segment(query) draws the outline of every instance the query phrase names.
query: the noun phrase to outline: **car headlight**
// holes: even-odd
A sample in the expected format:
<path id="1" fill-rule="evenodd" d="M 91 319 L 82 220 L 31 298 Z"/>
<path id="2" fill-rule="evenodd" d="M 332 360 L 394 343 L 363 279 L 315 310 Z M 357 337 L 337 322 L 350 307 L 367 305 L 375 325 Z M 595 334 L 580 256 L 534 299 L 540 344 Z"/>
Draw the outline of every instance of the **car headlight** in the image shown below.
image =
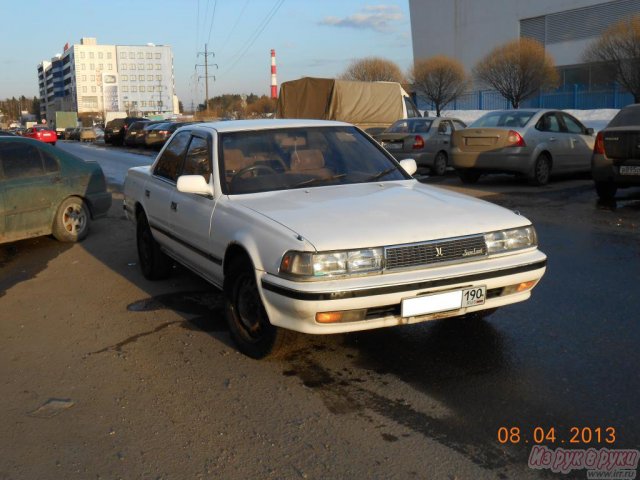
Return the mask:
<path id="1" fill-rule="evenodd" d="M 280 266 L 280 272 L 299 277 L 315 278 L 331 276 L 352 275 L 377 272 L 381 272 L 383 264 L 383 248 L 378 248 L 332 252 L 323 252 L 317 253 L 289 251 L 283 256 Z"/>
<path id="2" fill-rule="evenodd" d="M 485 234 L 485 240 L 487 247 L 488 254 L 495 254 L 537 246 L 537 236 L 534 227 L 530 226 L 512 229 L 493 232 Z"/>

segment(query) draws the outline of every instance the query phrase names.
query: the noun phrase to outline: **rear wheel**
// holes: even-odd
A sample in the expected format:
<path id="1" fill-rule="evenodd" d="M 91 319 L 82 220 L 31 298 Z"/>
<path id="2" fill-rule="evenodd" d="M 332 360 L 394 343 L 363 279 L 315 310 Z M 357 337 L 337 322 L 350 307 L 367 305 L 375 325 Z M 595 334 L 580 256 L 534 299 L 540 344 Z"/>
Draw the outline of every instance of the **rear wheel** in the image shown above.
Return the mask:
<path id="1" fill-rule="evenodd" d="M 233 260 L 229 268 L 229 275 L 225 282 L 225 302 L 226 318 L 232 338 L 241 352 L 252 358 L 259 359 L 269 356 L 275 356 L 283 352 L 288 339 L 294 333 L 274 326 L 270 323 L 257 287 L 255 269 L 249 260 L 245 258 L 238 258 Z"/>
<path id="2" fill-rule="evenodd" d="M 145 278 L 149 280 L 158 280 L 166 278 L 170 275 L 171 261 L 167 255 L 161 251 L 159 244 L 153 237 L 146 215 L 142 213 L 138 216 L 137 223 L 136 237 L 139 261 L 142 272 Z"/>
<path id="3" fill-rule="evenodd" d="M 615 183 L 607 181 L 595 181 L 595 187 L 598 197 L 602 200 L 612 200 L 615 196 L 617 191 L 617 187 Z"/>
<path id="4" fill-rule="evenodd" d="M 476 170 L 472 169 L 461 169 L 457 171 L 458 175 L 461 180 L 464 184 L 476 184 L 482 174 Z"/>
<path id="5" fill-rule="evenodd" d="M 445 174 L 447 166 L 447 155 L 441 151 L 436 154 L 433 167 L 431 170 L 433 174 L 437 176 L 441 176 Z"/>
<path id="6" fill-rule="evenodd" d="M 545 185 L 549 182 L 551 171 L 551 161 L 548 155 L 544 154 L 540 154 L 536 160 L 533 171 L 529 177 L 529 181 L 532 185 L 536 185 L 540 186 Z"/>
<path id="7" fill-rule="evenodd" d="M 89 211 L 84 201 L 78 197 L 69 197 L 62 202 L 56 213 L 52 230 L 54 237 L 58 240 L 64 242 L 77 242 L 83 240 L 87 235 L 89 231 L 90 219 Z"/>

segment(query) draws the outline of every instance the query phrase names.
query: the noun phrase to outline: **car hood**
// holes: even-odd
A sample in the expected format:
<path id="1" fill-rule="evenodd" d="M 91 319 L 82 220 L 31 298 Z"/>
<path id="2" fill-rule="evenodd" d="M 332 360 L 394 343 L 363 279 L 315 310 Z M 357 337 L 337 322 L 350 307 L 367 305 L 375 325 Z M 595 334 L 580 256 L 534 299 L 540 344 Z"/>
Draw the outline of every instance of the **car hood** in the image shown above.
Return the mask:
<path id="1" fill-rule="evenodd" d="M 321 187 L 232 196 L 230 201 L 249 209 L 286 227 L 305 238 L 319 251 L 382 246 L 417 242 L 469 235 L 531 224 L 527 219 L 499 206 L 477 199 L 438 188 L 424 185 L 414 180 L 401 181 Z"/>

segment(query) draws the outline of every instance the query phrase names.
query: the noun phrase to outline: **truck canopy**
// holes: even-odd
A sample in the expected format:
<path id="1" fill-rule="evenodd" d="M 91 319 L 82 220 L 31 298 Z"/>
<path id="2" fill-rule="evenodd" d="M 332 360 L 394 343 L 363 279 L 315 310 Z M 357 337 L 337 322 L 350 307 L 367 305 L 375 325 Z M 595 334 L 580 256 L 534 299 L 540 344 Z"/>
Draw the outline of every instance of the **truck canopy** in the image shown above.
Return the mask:
<path id="1" fill-rule="evenodd" d="M 282 83 L 277 106 L 277 118 L 302 118 L 332 120 L 338 120 L 360 125 L 383 124 L 390 124 L 403 117 L 403 99 L 404 92 L 400 84 L 392 82 L 365 82 L 306 77 L 301 79 Z"/>

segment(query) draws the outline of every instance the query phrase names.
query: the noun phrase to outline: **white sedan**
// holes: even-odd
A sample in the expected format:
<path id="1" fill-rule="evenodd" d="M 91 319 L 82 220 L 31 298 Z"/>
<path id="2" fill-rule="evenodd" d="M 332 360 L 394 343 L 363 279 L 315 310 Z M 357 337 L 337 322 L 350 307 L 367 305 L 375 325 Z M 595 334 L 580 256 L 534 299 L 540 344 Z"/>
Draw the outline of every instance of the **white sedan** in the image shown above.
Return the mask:
<path id="1" fill-rule="evenodd" d="M 371 138 L 352 125 L 339 122 L 300 120 L 261 120 L 194 124 L 177 129 L 152 166 L 129 169 L 124 188 L 126 213 L 137 224 L 137 243 L 141 269 L 149 280 L 169 275 L 171 259 L 180 262 L 225 292 L 228 327 L 241 352 L 258 359 L 283 348 L 289 331 L 325 334 L 371 329 L 466 315 L 482 316 L 498 307 L 526 300 L 546 269 L 546 256 L 538 250 L 535 230 L 529 220 L 513 212 L 483 201 L 422 184 L 411 177 L 417 167 L 412 159 L 397 162 Z"/>

